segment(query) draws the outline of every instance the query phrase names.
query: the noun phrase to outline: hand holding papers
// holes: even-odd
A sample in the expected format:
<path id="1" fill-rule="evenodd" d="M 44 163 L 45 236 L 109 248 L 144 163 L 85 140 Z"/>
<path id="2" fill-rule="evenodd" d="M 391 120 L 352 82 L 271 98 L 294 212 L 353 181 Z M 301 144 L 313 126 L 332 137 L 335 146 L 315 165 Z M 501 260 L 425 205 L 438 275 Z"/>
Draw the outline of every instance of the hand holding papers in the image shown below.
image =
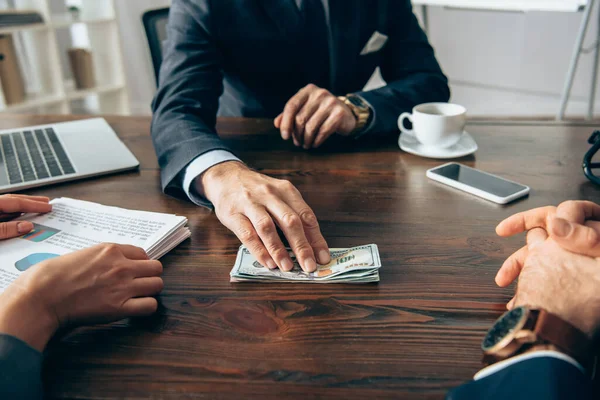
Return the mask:
<path id="1" fill-rule="evenodd" d="M 136 246 L 108 243 L 98 245 L 48 260 L 33 267 L 23 274 L 0 295 L 0 332 L 18 338 L 42 353 L 50 338 L 61 328 L 73 328 L 77 326 L 98 323 L 107 323 L 129 317 L 139 317 L 153 314 L 158 308 L 157 296 L 164 286 L 161 276 L 163 269 L 159 260 L 149 260 L 144 250 Z"/>
<path id="2" fill-rule="evenodd" d="M 66 198 L 59 198 L 51 201 L 53 208 L 52 212 L 36 216 L 27 215 L 23 217 L 34 224 L 34 230 L 22 237 L 0 242 L 0 293 L 24 271 L 37 263 L 105 242 L 137 246 L 145 250 L 149 258 L 154 259 L 160 258 L 190 236 L 190 230 L 186 226 L 187 218 L 173 215 L 131 210 L 105 206 L 94 203 Z"/>
<path id="3" fill-rule="evenodd" d="M 29 221 L 17 220 L 23 213 L 33 213 L 38 214 L 51 212 L 52 207 L 49 203 L 50 198 L 37 196 L 16 195 L 11 194 L 0 196 L 0 240 L 14 238 L 30 232 L 33 228 L 33 224 Z"/>

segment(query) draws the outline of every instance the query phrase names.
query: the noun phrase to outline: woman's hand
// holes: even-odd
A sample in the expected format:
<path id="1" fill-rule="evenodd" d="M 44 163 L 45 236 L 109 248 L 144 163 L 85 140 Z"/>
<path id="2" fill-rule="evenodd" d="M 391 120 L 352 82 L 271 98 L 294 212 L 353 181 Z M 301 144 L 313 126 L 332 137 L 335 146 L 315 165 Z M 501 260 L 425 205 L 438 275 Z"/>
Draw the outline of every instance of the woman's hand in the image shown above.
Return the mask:
<path id="1" fill-rule="evenodd" d="M 0 332 L 17 337 L 42 352 L 50 339 L 59 328 L 71 327 L 80 325 L 113 322 L 128 317 L 149 315 L 155 312 L 158 306 L 157 300 L 153 297 L 163 289 L 162 272 L 162 265 L 159 261 L 149 260 L 144 250 L 133 246 L 112 244 L 102 244 L 39 263 L 26 271 L 0 295 Z"/>
<path id="2" fill-rule="evenodd" d="M 52 206 L 49 202 L 49 198 L 45 197 L 7 194 L 9 195 L 0 195 L 0 239 L 8 239 L 20 236 L 28 233 L 32 231 L 34 226 L 30 221 L 12 221 L 16 218 L 25 213 L 47 213 L 52 210 Z"/>

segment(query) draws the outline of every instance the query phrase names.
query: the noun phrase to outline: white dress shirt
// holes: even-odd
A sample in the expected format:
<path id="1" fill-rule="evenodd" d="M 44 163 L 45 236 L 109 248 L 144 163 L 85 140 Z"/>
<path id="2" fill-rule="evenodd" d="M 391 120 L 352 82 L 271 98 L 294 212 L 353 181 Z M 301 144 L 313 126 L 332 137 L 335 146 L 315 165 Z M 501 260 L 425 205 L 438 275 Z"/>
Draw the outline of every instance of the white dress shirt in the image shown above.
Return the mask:
<path id="1" fill-rule="evenodd" d="M 534 358 L 545 357 L 556 358 L 569 363 L 576 367 L 585 375 L 586 372 L 582 365 L 578 363 L 575 359 L 561 352 L 550 350 L 544 350 L 542 351 L 537 351 L 516 356 L 500 362 L 491 365 L 481 370 L 475 375 L 473 379 L 476 380 L 482 379 L 494 374 L 512 365 Z"/>

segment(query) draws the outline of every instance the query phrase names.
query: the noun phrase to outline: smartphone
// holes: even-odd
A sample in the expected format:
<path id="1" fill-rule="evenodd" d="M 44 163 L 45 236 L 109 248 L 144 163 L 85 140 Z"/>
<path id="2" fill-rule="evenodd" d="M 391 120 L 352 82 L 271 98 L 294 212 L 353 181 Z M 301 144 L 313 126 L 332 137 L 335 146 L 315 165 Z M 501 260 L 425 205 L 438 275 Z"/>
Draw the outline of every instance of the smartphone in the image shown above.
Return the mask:
<path id="1" fill-rule="evenodd" d="M 452 162 L 428 170 L 426 174 L 428 178 L 480 197 L 499 204 L 506 204 L 529 194 L 530 188 L 526 186 L 458 163 Z"/>

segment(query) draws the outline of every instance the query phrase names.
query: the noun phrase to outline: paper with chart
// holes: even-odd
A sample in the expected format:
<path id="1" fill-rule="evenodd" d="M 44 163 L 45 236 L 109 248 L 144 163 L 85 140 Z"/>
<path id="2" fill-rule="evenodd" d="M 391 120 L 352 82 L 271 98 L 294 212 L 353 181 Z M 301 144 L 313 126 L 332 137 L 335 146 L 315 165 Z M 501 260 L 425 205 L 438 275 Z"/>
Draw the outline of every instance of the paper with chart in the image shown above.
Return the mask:
<path id="1" fill-rule="evenodd" d="M 24 236 L 0 242 L 0 293 L 22 273 L 32 266 L 42 261 L 105 242 L 134 245 L 143 248 L 151 259 L 160 258 L 190 236 L 190 230 L 186 227 L 187 218 L 174 215 L 131 210 L 106 206 L 95 203 L 65 198 L 59 198 L 51 201 L 53 208 L 51 213 L 39 215 L 26 215 L 18 219 L 25 219 L 34 223 L 34 230 Z"/>
<path id="2" fill-rule="evenodd" d="M 243 246 L 240 247 L 235 264 L 230 274 L 230 282 L 258 281 L 265 282 L 296 282 L 319 283 L 359 283 L 378 282 L 381 263 L 377 245 L 371 244 L 347 249 L 330 249 L 331 261 L 325 265 L 319 265 L 316 271 L 309 273 L 303 271 L 298 263 L 294 254 L 288 249 L 289 253 L 294 265 L 292 271 L 286 272 L 279 269 L 271 270 L 259 263 L 252 255 L 248 249 Z"/>

